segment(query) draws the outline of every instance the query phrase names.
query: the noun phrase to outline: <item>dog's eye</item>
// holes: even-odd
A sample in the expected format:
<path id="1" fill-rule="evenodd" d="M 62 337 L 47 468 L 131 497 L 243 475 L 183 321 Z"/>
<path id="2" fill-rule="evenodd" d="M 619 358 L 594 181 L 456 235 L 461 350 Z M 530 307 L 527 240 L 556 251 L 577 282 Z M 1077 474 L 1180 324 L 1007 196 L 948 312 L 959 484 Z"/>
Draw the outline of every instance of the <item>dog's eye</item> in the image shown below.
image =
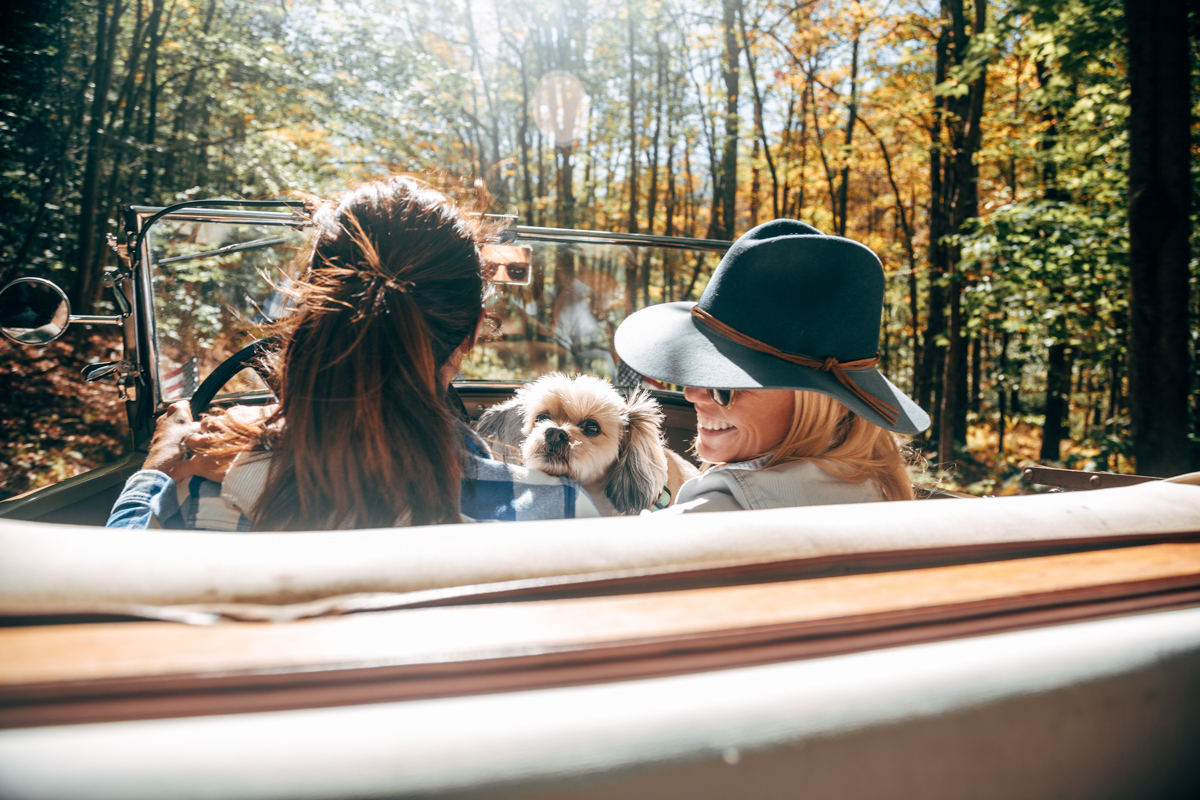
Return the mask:
<path id="1" fill-rule="evenodd" d="M 584 434 L 589 437 L 593 437 L 599 435 L 601 432 L 601 428 L 599 424 L 593 420 L 588 419 L 581 426 Z"/>
<path id="2" fill-rule="evenodd" d="M 543 412 L 537 415 L 535 419 L 536 422 L 540 422 L 549 421 L 551 418 L 548 413 Z"/>

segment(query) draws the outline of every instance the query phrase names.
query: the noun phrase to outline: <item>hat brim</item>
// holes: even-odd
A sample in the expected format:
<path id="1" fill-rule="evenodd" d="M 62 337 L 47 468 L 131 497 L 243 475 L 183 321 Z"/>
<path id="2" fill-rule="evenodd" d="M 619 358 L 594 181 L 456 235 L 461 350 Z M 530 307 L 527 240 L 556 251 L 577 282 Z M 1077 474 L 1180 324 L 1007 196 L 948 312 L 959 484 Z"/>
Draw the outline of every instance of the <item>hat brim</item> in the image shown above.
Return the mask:
<path id="1" fill-rule="evenodd" d="M 929 415 L 876 369 L 847 371 L 852 380 L 865 392 L 886 402 L 898 411 L 896 424 L 890 423 L 839 382 L 832 373 L 811 369 L 744 346 L 722 336 L 696 320 L 690 312 L 695 303 L 681 302 L 650 306 L 628 317 L 617 329 L 614 344 L 623 361 L 640 374 L 658 380 L 683 386 L 729 389 L 784 389 L 814 391 L 837 399 L 857 414 L 880 427 L 902 434 L 917 434 L 930 426 Z"/>

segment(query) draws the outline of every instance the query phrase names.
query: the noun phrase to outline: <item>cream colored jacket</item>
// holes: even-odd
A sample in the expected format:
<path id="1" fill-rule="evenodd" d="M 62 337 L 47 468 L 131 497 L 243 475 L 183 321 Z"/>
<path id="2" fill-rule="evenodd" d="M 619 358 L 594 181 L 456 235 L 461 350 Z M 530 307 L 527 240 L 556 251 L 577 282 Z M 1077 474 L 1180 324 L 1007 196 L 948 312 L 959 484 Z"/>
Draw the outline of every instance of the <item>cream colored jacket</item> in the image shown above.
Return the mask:
<path id="1" fill-rule="evenodd" d="M 765 468 L 769 455 L 753 461 L 719 465 L 684 483 L 681 487 L 674 505 L 658 513 L 686 513 L 741 510 L 881 501 L 886 498 L 875 480 L 853 483 L 840 479 L 809 461 L 796 461 Z"/>

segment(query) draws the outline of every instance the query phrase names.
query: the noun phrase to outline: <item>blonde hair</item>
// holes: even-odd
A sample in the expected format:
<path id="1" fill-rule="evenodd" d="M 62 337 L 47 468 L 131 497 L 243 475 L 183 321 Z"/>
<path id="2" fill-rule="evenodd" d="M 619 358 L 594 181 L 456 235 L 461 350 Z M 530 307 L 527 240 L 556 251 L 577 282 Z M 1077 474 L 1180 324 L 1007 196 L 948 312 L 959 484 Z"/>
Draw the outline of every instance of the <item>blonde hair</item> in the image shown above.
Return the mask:
<path id="1" fill-rule="evenodd" d="M 864 419 L 833 398 L 815 392 L 795 391 L 793 418 L 791 428 L 767 463 L 767 467 L 791 461 L 809 461 L 838 478 L 855 483 L 872 478 L 880 485 L 886 500 L 910 500 L 914 498 L 911 481 L 906 468 L 901 441 L 895 434 Z"/>

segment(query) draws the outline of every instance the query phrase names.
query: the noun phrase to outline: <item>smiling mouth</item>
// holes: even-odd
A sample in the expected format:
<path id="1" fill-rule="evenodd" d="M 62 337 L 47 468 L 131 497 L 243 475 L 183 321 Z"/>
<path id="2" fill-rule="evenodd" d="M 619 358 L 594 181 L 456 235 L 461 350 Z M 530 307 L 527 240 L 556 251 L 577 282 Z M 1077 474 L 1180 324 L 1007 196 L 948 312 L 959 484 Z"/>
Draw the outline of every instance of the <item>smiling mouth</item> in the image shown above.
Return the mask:
<path id="1" fill-rule="evenodd" d="M 717 432 L 732 429 L 736 427 L 726 422 L 713 419 L 697 414 L 697 424 L 699 429 L 711 432 Z"/>

